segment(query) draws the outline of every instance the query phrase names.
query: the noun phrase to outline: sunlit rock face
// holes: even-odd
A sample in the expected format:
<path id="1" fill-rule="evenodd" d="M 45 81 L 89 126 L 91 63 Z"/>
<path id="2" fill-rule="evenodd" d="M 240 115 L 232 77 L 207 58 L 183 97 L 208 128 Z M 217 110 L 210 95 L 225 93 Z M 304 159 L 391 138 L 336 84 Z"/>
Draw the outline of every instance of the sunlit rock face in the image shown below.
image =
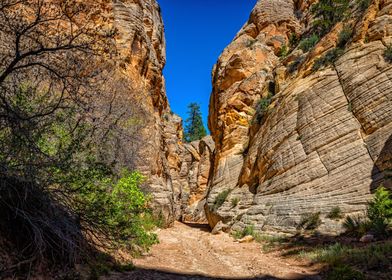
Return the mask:
<path id="1" fill-rule="evenodd" d="M 179 215 L 174 206 L 174 200 L 169 163 L 169 159 L 173 156 L 165 152 L 166 137 L 177 137 L 178 124 L 172 123 L 173 134 L 164 132 L 165 128 L 170 125 L 163 119 L 170 111 L 165 90 L 165 85 L 162 71 L 165 64 L 165 47 L 164 28 L 158 4 L 155 0 L 134 1 L 130 0 L 114 0 L 112 12 L 114 19 L 114 24 L 118 31 L 117 44 L 120 60 L 120 66 L 125 77 L 131 81 L 131 90 L 135 95 L 144 111 L 144 115 L 138 121 L 143 122 L 143 129 L 139 132 L 142 136 L 142 145 L 139 145 L 137 153 L 128 157 L 136 157 L 135 168 L 141 171 L 147 178 L 146 187 L 153 195 L 153 205 L 156 211 L 164 217 L 165 221 L 169 224 Z"/>
<path id="2" fill-rule="evenodd" d="M 140 147 L 137 155 L 128 155 L 136 157 L 137 163 L 135 167 L 147 176 L 146 188 L 153 196 L 153 207 L 157 214 L 161 214 L 168 226 L 175 220 L 181 220 L 192 223 L 207 223 L 204 211 L 205 198 L 207 193 L 207 184 L 210 172 L 211 158 L 214 148 L 214 143 L 210 136 L 196 142 L 187 144 L 182 142 L 183 134 L 182 119 L 171 112 L 167 99 L 162 71 L 165 64 L 165 47 L 164 28 L 158 3 L 154 0 L 144 0 L 140 1 L 130 0 L 114 0 L 113 5 L 114 22 L 119 32 L 117 42 L 124 73 L 132 82 L 132 86 L 145 112 L 142 120 L 144 129 L 140 132 L 143 136 L 144 143 Z"/>
<path id="3" fill-rule="evenodd" d="M 290 34 L 301 34 L 305 32 L 310 18 L 308 1 L 276 0 L 259 0 L 248 21 L 220 57 L 213 71 L 213 91 L 210 103 L 209 125 L 216 147 L 206 211 L 209 222 L 212 227 L 220 220 L 230 224 L 235 231 L 253 223 L 259 230 L 293 232 L 304 215 L 319 212 L 322 223 L 318 231 L 335 234 L 341 231 L 341 222 L 326 218 L 333 207 L 339 207 L 345 215 L 359 214 L 363 212 L 374 188 L 382 182 L 391 187 L 385 175 L 391 168 L 392 103 L 392 64 L 386 61 L 383 54 L 386 48 L 392 41 L 392 1 L 375 1 L 364 14 L 354 14 L 352 20 L 355 25 L 353 39 L 335 64 L 316 71 L 310 71 L 316 59 L 335 46 L 342 24 L 338 25 L 318 43 L 307 55 L 296 49 L 284 59 L 278 57 L 282 46 L 289 45 Z M 274 97 L 267 113 L 260 123 L 256 121 L 254 114 L 257 101 L 273 92 Z M 217 196 L 225 190 L 232 190 L 218 211 L 212 211 Z M 299 61 L 297 69 L 290 69 L 294 60 Z M 238 204 L 232 203 L 233 199 L 238 200 Z"/>

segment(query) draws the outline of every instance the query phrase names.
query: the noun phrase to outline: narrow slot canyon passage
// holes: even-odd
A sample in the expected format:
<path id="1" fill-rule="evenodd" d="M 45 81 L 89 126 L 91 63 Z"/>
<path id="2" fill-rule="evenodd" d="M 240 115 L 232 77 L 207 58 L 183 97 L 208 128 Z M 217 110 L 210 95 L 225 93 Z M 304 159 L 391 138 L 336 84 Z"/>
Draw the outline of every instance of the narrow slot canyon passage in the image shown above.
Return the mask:
<path id="1" fill-rule="evenodd" d="M 20 0 L 0 0 L 0 280 L 117 280 L 226 279 L 389 280 L 392 276 L 392 0 Z"/>

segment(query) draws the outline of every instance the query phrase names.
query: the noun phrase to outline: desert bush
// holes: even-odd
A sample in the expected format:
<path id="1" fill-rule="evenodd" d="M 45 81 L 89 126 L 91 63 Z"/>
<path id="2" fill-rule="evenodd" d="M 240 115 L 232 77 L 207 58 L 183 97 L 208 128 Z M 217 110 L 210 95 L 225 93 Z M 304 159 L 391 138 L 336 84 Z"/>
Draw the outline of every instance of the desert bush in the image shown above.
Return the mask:
<path id="1" fill-rule="evenodd" d="M 331 209 L 331 210 L 326 217 L 330 219 L 334 219 L 338 220 L 342 218 L 342 212 L 340 208 L 340 207 L 337 206 Z"/>
<path id="2" fill-rule="evenodd" d="M 140 249 L 144 250 L 148 250 L 150 246 L 158 242 L 156 235 L 148 232 L 154 228 L 156 224 L 148 205 L 150 196 L 144 194 L 140 188 L 144 178 L 140 173 L 136 172 L 123 171 L 121 177 L 117 179 L 113 179 L 98 172 L 91 172 L 88 181 L 78 180 L 73 184 L 73 188 L 81 190 L 75 194 L 79 204 L 78 212 L 83 212 L 86 223 L 95 225 L 92 229 L 86 228 L 85 231 L 99 230 L 116 247 L 123 247 L 129 249 L 137 254 L 141 253 Z"/>
<path id="3" fill-rule="evenodd" d="M 292 49 L 296 47 L 298 45 L 300 37 L 299 39 L 299 36 L 295 33 L 294 32 L 290 34 L 289 38 L 289 42 L 290 46 Z"/>
<path id="4" fill-rule="evenodd" d="M 392 62 L 392 44 L 390 44 L 390 46 L 389 44 L 384 52 L 384 56 L 385 58 L 388 62 Z"/>
<path id="5" fill-rule="evenodd" d="M 340 265 L 333 267 L 329 273 L 326 279 L 329 280 L 354 280 L 352 279 L 359 280 L 365 280 L 366 278 L 363 274 L 363 273 L 357 270 L 356 270 L 350 266 L 346 265 Z"/>
<path id="6" fill-rule="evenodd" d="M 353 236 L 359 237 L 363 235 L 370 229 L 368 221 L 363 217 L 359 216 L 347 216 L 344 221 L 343 224 L 346 234 Z"/>
<path id="7" fill-rule="evenodd" d="M 390 228 L 392 220 L 392 200 L 391 193 L 381 185 L 376 191 L 372 200 L 368 202 L 367 213 L 366 217 L 353 217 L 347 216 L 343 224 L 343 225 L 347 234 L 359 237 L 369 232 L 374 234 L 380 238 L 387 238 L 390 234 Z"/>
<path id="8" fill-rule="evenodd" d="M 326 53 L 326 54 L 317 59 L 316 60 L 312 68 L 312 71 L 316 71 L 326 66 L 331 65 L 344 53 L 344 50 L 340 48 L 334 48 Z"/>
<path id="9" fill-rule="evenodd" d="M 389 233 L 389 228 L 391 224 L 392 220 L 392 196 L 390 192 L 381 185 L 376 191 L 374 195 L 373 200 L 368 203 L 367 215 L 370 223 L 371 230 L 375 232 L 379 236 L 386 237 Z"/>
<path id="10" fill-rule="evenodd" d="M 300 49 L 305 52 L 307 52 L 311 50 L 318 42 L 320 38 L 319 37 L 318 35 L 314 34 L 313 33 L 310 37 L 302 39 L 299 43 L 299 49 Z"/>
<path id="11" fill-rule="evenodd" d="M 263 119 L 268 111 L 268 108 L 272 101 L 272 95 L 270 92 L 266 97 L 262 97 L 257 103 L 256 108 L 256 113 L 254 118 L 255 122 L 259 124 L 262 123 Z"/>
<path id="12" fill-rule="evenodd" d="M 280 58 L 284 58 L 288 55 L 289 51 L 289 50 L 286 44 L 283 44 L 281 48 L 278 55 Z"/>
<path id="13" fill-rule="evenodd" d="M 235 197 L 231 199 L 231 205 L 233 208 L 237 206 L 239 203 L 240 199 L 237 197 Z"/>
<path id="14" fill-rule="evenodd" d="M 216 211 L 223 205 L 231 191 L 232 190 L 225 190 L 221 192 L 215 197 L 214 203 L 212 207 L 213 211 Z"/>
<path id="15" fill-rule="evenodd" d="M 0 36 L 4 42 L 14 42 L 0 52 L 0 235 L 6 235 L 28 267 L 34 261 L 54 262 L 72 266 L 94 250 L 94 244 L 110 248 L 134 242 L 140 248 L 146 248 L 157 239 L 145 231 L 143 218 L 149 210 L 133 200 L 141 195 L 136 189 L 139 173 L 131 173 L 120 177 L 117 172 L 123 166 L 132 170 L 137 148 L 121 153 L 117 148 L 125 142 L 140 148 L 138 133 L 140 115 L 136 114 L 139 110 L 137 105 L 124 106 L 131 96 L 127 82 L 117 80 L 113 88 L 114 77 L 113 72 L 117 70 L 116 51 L 114 38 L 117 32 L 109 25 L 96 29 L 96 21 L 107 22 L 106 14 L 102 13 L 102 3 L 71 1 L 54 1 L 2 0 L 0 6 Z M 118 101 L 120 92 L 126 92 L 127 98 L 124 93 Z M 119 164 L 124 156 L 127 160 Z"/>
<path id="16" fill-rule="evenodd" d="M 311 6 L 311 12 L 315 19 L 313 23 L 313 28 L 317 33 L 318 35 L 323 36 L 330 31 L 331 28 L 338 22 L 344 19 L 348 15 L 350 0 L 320 0 Z"/>
<path id="17" fill-rule="evenodd" d="M 304 60 L 305 58 L 304 56 L 300 56 L 296 58 L 293 62 L 288 65 L 288 72 L 291 74 L 298 70 L 299 67 Z"/>
<path id="18" fill-rule="evenodd" d="M 338 36 L 337 46 L 341 48 L 344 48 L 351 38 L 353 34 L 353 30 L 351 26 L 349 25 L 345 25 L 341 31 Z"/>
<path id="19" fill-rule="evenodd" d="M 316 229 L 321 223 L 320 214 L 320 212 L 316 212 L 318 213 L 309 213 L 302 215 L 301 219 L 298 225 L 297 224 L 297 229 L 312 230 Z"/>
<path id="20" fill-rule="evenodd" d="M 368 8 L 372 2 L 372 0 L 357 0 L 357 4 L 359 8 L 361 11 L 365 11 Z"/>

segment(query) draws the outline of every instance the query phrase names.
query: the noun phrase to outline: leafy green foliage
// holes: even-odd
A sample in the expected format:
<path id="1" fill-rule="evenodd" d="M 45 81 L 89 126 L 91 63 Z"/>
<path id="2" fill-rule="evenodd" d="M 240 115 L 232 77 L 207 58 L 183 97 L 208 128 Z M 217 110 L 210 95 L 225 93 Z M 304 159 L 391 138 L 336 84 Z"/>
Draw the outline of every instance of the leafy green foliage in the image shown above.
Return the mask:
<path id="1" fill-rule="evenodd" d="M 256 231 L 254 225 L 247 225 L 246 227 L 241 230 L 235 231 L 232 234 L 235 239 L 240 239 L 246 236 L 251 236 L 255 238 L 259 235 Z"/>
<path id="2" fill-rule="evenodd" d="M 242 233 L 243 236 L 255 236 L 256 233 L 254 225 L 249 225 L 245 227 Z"/>
<path id="3" fill-rule="evenodd" d="M 338 220 L 342 218 L 343 214 L 342 216 L 342 212 L 340 208 L 341 207 L 335 206 L 337 207 L 333 207 L 326 217 L 330 219 Z"/>
<path id="4" fill-rule="evenodd" d="M 344 50 L 339 48 L 334 48 L 326 53 L 326 54 L 316 60 L 312 68 L 312 71 L 316 71 L 326 66 L 331 65 L 344 53 Z"/>
<path id="5" fill-rule="evenodd" d="M 202 116 L 200 110 L 200 105 L 196 103 L 190 103 L 188 106 L 189 111 L 188 112 L 188 118 L 185 122 L 185 125 L 184 138 L 186 142 L 190 142 L 199 140 L 206 136 L 206 130 L 203 123 Z"/>
<path id="6" fill-rule="evenodd" d="M 375 193 L 373 200 L 368 203 L 368 207 L 367 214 L 371 225 L 371 229 L 379 236 L 388 236 L 389 227 L 392 221 L 392 196 L 390 192 L 382 186 L 380 186 Z"/>
<path id="7" fill-rule="evenodd" d="M 297 224 L 297 229 L 312 230 L 316 229 L 321 223 L 320 214 L 320 212 L 316 212 L 318 213 L 308 213 L 303 215 L 298 225 Z"/>
<path id="8" fill-rule="evenodd" d="M 384 52 L 384 56 L 385 58 L 388 62 L 392 62 L 392 44 L 390 44 L 386 49 Z"/>
<path id="9" fill-rule="evenodd" d="M 363 235 L 368 231 L 370 227 L 369 224 L 363 217 L 359 216 L 347 216 L 344 221 L 343 224 L 346 234 L 353 236 L 359 237 Z"/>
<path id="10" fill-rule="evenodd" d="M 240 199 L 237 197 L 235 197 L 231 199 L 231 205 L 233 208 L 237 206 L 239 203 Z"/>
<path id="11" fill-rule="evenodd" d="M 329 279 L 358 279 L 356 278 L 339 278 L 351 275 L 358 275 L 355 277 L 361 277 L 354 272 L 354 274 L 350 273 L 350 269 L 341 270 L 339 267 L 348 265 L 350 266 L 354 265 L 362 270 L 371 270 L 381 272 L 388 272 L 390 267 L 392 264 L 392 242 L 386 241 L 388 242 L 372 244 L 369 246 L 362 246 L 358 247 L 345 245 L 338 243 L 331 245 L 313 246 L 305 250 L 299 251 L 299 255 L 314 262 L 318 262 L 328 264 L 331 268 L 330 273 L 331 277 L 338 277 L 336 278 L 326 278 Z M 379 274 L 377 279 L 383 279 Z M 337 269 L 338 273 L 333 271 Z M 367 279 L 365 278 L 357 278 L 360 279 Z"/>
<path id="12" fill-rule="evenodd" d="M 216 211 L 223 205 L 231 191 L 232 190 L 225 190 L 221 192 L 216 196 L 216 197 L 214 201 L 213 208 L 212 206 L 213 211 Z"/>
<path id="13" fill-rule="evenodd" d="M 310 37 L 302 39 L 299 44 L 299 49 L 300 49 L 305 52 L 307 52 L 311 50 L 319 41 L 320 39 L 318 35 L 316 34 L 312 34 Z"/>
<path id="14" fill-rule="evenodd" d="M 295 48 L 298 45 L 300 38 L 297 34 L 293 32 L 293 33 L 290 34 L 289 39 L 289 43 L 291 48 Z"/>
<path id="15" fill-rule="evenodd" d="M 280 58 L 284 58 L 288 55 L 289 51 L 289 50 L 286 44 L 284 44 L 281 48 L 278 55 Z"/>
<path id="16" fill-rule="evenodd" d="M 348 13 L 350 1 L 348 0 L 321 0 L 312 5 L 311 11 L 315 19 L 313 23 L 313 27 L 315 31 L 316 31 L 318 35 L 323 36 L 330 31 L 331 28 L 338 22 L 344 19 Z"/>
<path id="17" fill-rule="evenodd" d="M 272 95 L 270 92 L 266 97 L 262 97 L 258 102 L 256 106 L 256 112 L 254 120 L 257 122 L 255 123 L 261 124 L 263 120 L 264 117 L 268 111 L 268 108 L 272 101 Z"/>
<path id="18" fill-rule="evenodd" d="M 351 26 L 349 25 L 345 25 L 340 33 L 339 32 L 337 46 L 340 48 L 344 48 L 351 38 L 353 33 L 353 30 Z"/>
<path id="19" fill-rule="evenodd" d="M 375 192 L 373 200 L 368 203 L 367 217 L 353 217 L 347 216 L 343 224 L 347 234 L 359 237 L 367 233 L 367 232 L 371 232 L 380 238 L 387 238 L 390 234 L 390 228 L 392 221 L 392 197 L 390 192 L 381 185 Z"/>
<path id="20" fill-rule="evenodd" d="M 89 181 L 81 180 L 76 180 L 73 185 L 74 189 L 79 189 L 83 185 L 85 186 L 76 194 L 77 198 L 80 202 L 80 211 L 83 211 L 88 219 L 95 222 L 100 229 L 116 244 L 121 247 L 132 249 L 136 253 L 140 253 L 140 247 L 144 251 L 154 244 L 158 242 L 157 235 L 147 232 L 155 227 L 153 223 L 151 210 L 147 207 L 150 197 L 145 195 L 139 187 L 145 178 L 140 173 L 124 171 L 121 177 L 116 180 L 107 177 L 101 172 L 94 170 L 84 175 L 88 175 Z"/>

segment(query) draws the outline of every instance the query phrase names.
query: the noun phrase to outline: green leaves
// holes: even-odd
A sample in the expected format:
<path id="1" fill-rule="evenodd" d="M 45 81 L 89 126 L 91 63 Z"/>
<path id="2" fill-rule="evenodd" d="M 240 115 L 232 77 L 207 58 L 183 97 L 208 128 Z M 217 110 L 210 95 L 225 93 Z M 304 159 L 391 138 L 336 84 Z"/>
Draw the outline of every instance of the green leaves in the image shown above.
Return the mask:
<path id="1" fill-rule="evenodd" d="M 344 19 L 348 15 L 350 1 L 346 0 L 321 0 L 311 6 L 311 12 L 315 18 L 313 23 L 313 27 L 318 34 L 318 35 L 323 36 L 330 31 L 331 28 L 338 22 Z"/>
<path id="2" fill-rule="evenodd" d="M 257 124 L 261 124 L 263 120 L 264 117 L 268 111 L 268 109 L 272 101 L 273 94 L 272 93 L 268 93 L 269 94 L 265 97 L 262 97 L 258 102 L 256 106 L 256 112 L 254 120 L 255 120 Z"/>
<path id="3" fill-rule="evenodd" d="M 102 231 L 107 233 L 109 238 L 119 247 L 125 247 L 137 254 L 149 249 L 150 246 L 158 242 L 157 235 L 147 231 L 153 228 L 154 218 L 148 205 L 151 197 L 143 193 L 140 186 L 145 179 L 143 175 L 138 172 L 131 172 L 124 170 L 120 178 L 116 180 L 106 175 L 101 171 L 96 169 L 87 171 L 80 179 L 75 181 L 75 189 L 78 190 L 75 194 L 79 202 L 80 211 L 84 213 L 88 219 L 95 222 Z"/>
<path id="4" fill-rule="evenodd" d="M 306 38 L 300 41 L 299 46 L 299 48 L 305 52 L 307 52 L 311 50 L 318 42 L 319 40 L 319 36 L 315 34 L 313 34 L 308 38 Z"/>
<path id="5" fill-rule="evenodd" d="M 372 201 L 369 202 L 368 207 L 368 217 L 371 223 L 372 227 L 378 234 L 383 236 L 388 235 L 388 227 L 392 220 L 392 197 L 390 192 L 381 185 L 377 190 Z"/>

